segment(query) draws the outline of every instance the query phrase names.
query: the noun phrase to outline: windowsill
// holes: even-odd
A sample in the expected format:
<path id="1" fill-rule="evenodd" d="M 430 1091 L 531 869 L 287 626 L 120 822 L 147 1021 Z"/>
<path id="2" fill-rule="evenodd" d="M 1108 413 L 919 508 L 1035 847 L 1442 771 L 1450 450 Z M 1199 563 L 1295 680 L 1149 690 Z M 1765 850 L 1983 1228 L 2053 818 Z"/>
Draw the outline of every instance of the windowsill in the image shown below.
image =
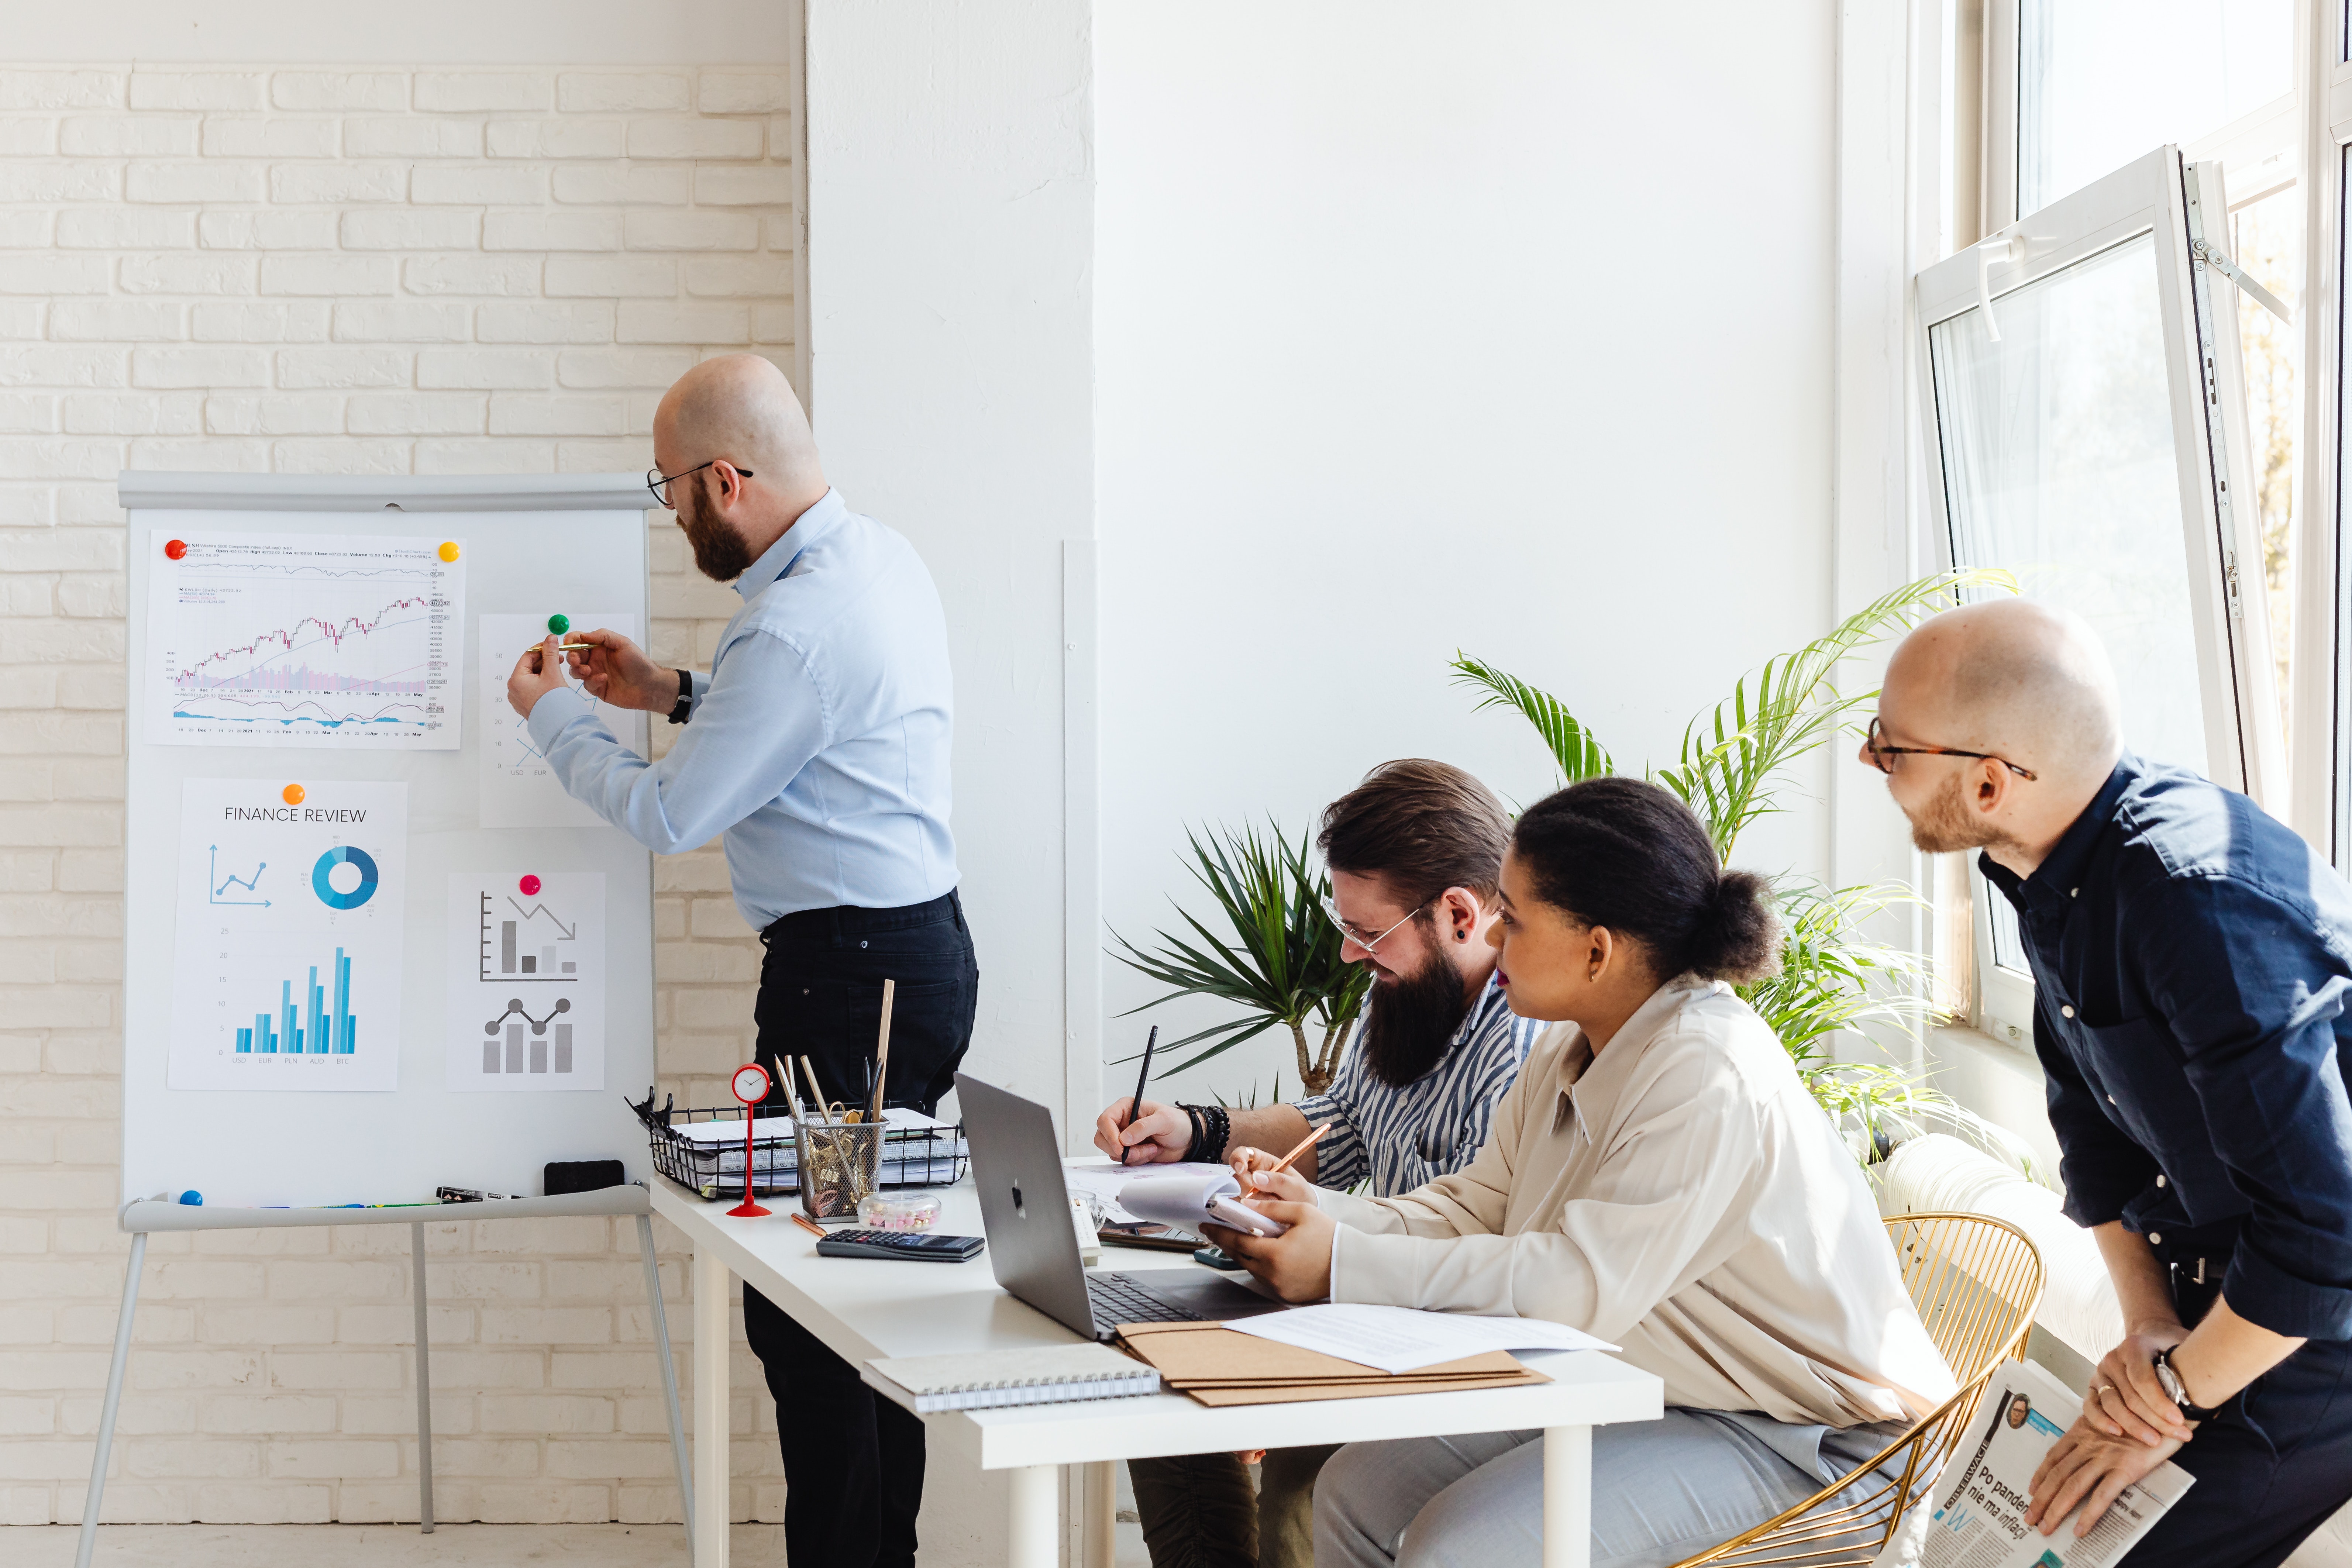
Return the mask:
<path id="1" fill-rule="evenodd" d="M 1964 1025 L 1930 1028 L 1926 1041 L 1929 1058 L 1929 1082 L 1965 1110 L 2021 1140 L 2032 1152 L 2039 1181 L 2056 1186 L 2060 1149 L 2048 1119 L 2044 1076 L 2032 1052 Z"/>

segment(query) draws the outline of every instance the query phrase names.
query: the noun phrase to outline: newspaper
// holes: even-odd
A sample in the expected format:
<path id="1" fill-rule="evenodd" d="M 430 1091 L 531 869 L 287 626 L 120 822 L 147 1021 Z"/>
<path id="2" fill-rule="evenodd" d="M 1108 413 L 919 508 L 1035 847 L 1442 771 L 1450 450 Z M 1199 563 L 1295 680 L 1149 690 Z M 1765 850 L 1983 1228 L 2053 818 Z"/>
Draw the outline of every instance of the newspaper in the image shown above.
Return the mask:
<path id="1" fill-rule="evenodd" d="M 2047 1453 L 2078 1417 L 2082 1402 L 2053 1376 L 2031 1362 L 2006 1363 L 1987 1386 L 1988 1396 L 1935 1489 L 1932 1505 L 1916 1509 L 1876 1560 L 1873 1568 L 2106 1568 L 2137 1542 L 2193 1482 L 2194 1478 L 2168 1461 L 2122 1492 L 2086 1537 L 2077 1537 L 2072 1514 L 2050 1536 L 2025 1523 L 2032 1477 Z"/>

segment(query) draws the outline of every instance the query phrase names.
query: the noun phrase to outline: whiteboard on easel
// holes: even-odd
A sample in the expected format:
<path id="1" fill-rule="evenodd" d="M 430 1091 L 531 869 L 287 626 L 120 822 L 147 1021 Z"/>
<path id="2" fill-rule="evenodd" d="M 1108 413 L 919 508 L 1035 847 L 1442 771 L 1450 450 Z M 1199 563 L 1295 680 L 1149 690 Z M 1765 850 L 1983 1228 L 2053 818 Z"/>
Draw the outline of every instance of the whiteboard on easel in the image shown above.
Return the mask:
<path id="1" fill-rule="evenodd" d="M 641 1174 L 644 1135 L 625 1104 L 654 1082 L 652 857 L 566 795 L 503 696 L 507 672 L 559 614 L 579 631 L 604 626 L 643 642 L 648 620 L 644 485 L 628 475 L 373 479 L 124 473 L 130 575 L 123 1197 L 199 1192 L 209 1208 L 427 1201 L 441 1184 L 535 1195 L 549 1161 L 614 1158 Z M 604 709 L 599 714 L 622 742 L 645 754 L 646 715 Z"/>

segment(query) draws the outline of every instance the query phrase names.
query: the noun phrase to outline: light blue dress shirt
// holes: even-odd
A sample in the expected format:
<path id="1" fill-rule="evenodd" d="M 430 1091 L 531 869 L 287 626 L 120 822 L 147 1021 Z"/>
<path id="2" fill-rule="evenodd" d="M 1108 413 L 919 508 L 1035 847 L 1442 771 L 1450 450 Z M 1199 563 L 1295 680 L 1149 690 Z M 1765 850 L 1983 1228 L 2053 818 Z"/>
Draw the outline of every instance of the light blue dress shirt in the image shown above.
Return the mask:
<path id="1" fill-rule="evenodd" d="M 692 716 L 668 754 L 651 763 L 618 742 L 578 689 L 551 690 L 534 703 L 527 726 L 566 791 L 657 854 L 688 851 L 721 834 L 738 908 L 756 929 L 794 911 L 845 905 L 873 909 L 923 903 L 953 889 L 958 879 L 950 828 L 951 676 L 943 612 L 933 581 L 914 548 L 898 533 L 848 509 L 837 490 L 828 490 L 734 584 L 746 602 L 722 632 L 709 677 L 689 672 Z"/>

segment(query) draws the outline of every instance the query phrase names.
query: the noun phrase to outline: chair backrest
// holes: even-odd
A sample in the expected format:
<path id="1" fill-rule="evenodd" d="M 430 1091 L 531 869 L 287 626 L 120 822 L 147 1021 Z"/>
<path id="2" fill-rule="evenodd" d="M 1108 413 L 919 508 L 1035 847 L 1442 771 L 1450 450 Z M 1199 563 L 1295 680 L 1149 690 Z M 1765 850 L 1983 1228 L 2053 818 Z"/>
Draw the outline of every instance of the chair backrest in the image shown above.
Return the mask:
<path id="1" fill-rule="evenodd" d="M 1980 1215 L 1932 1213 L 1893 1216 L 1885 1221 L 1906 1284 L 1931 1337 L 1957 1381 L 1965 1387 L 2007 1356 L 2023 1354 L 2024 1340 L 2043 1291 L 2043 1267 L 2037 1248 L 2021 1231 L 2003 1221 Z"/>

